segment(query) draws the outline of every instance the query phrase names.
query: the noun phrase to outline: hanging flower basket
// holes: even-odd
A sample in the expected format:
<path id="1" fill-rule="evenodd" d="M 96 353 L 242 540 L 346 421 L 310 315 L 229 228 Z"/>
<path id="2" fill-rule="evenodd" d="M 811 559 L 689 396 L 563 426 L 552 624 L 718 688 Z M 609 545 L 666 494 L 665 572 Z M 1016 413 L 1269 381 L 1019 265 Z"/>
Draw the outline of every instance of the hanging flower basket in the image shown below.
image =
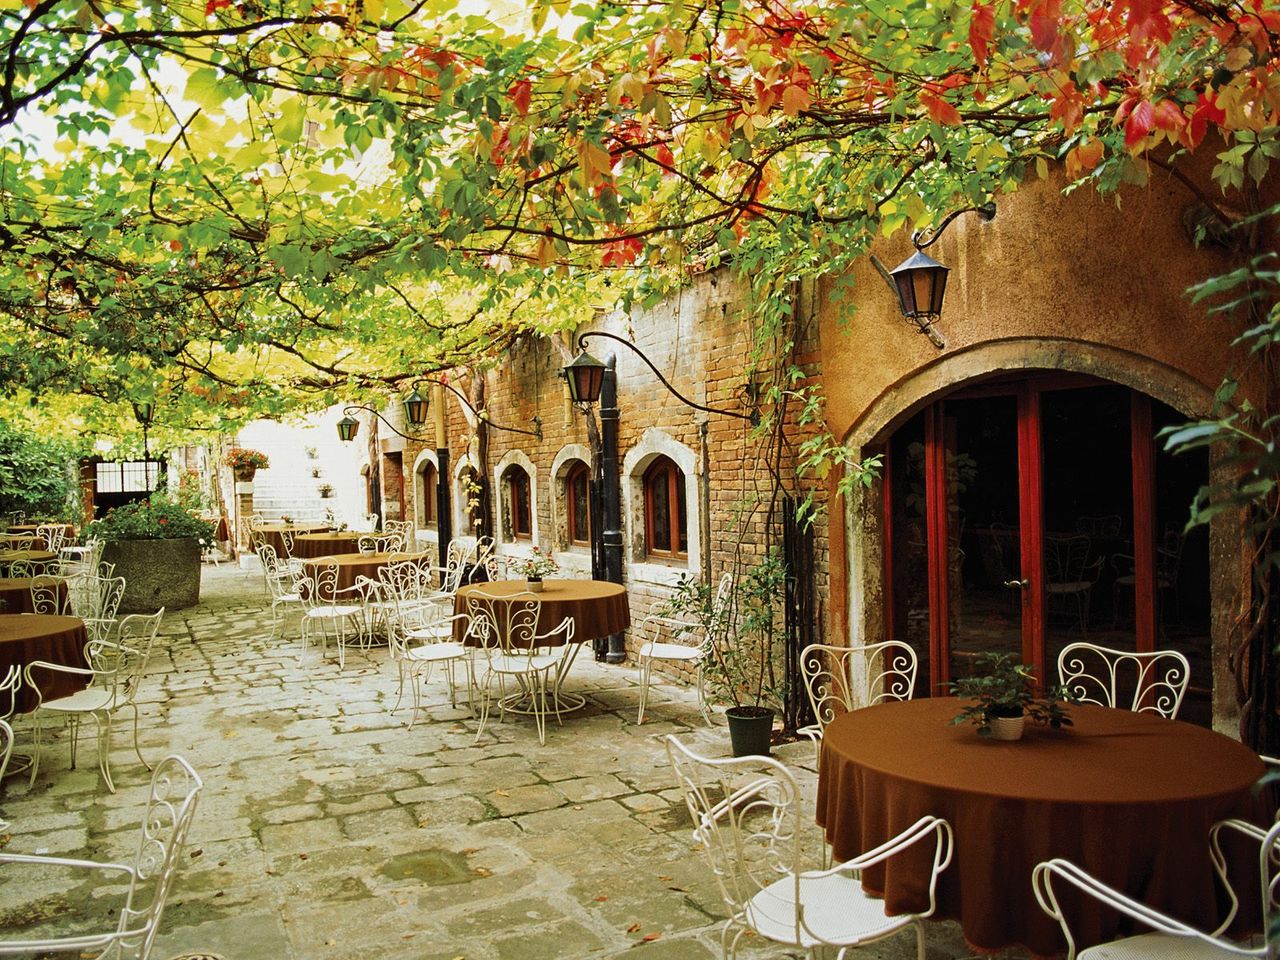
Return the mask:
<path id="1" fill-rule="evenodd" d="M 269 467 L 269 458 L 262 452 L 248 448 L 232 447 L 227 452 L 224 458 L 224 463 L 232 469 L 236 480 L 243 482 L 252 482 L 257 470 Z"/>

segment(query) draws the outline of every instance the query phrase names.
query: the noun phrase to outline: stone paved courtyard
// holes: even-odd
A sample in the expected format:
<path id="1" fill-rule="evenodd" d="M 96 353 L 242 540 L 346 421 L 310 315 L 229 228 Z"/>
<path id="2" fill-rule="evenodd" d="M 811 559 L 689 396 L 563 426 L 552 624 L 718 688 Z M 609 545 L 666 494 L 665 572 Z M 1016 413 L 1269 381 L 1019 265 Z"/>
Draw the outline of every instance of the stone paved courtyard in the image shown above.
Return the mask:
<path id="1" fill-rule="evenodd" d="M 153 762 L 171 751 L 186 756 L 206 783 L 153 957 L 205 950 L 231 960 L 498 960 L 637 956 L 654 960 L 719 957 L 719 929 L 726 912 L 705 862 L 691 849 L 688 818 L 668 768 L 662 736 L 676 732 L 704 754 L 727 754 L 727 730 L 702 724 L 691 690 L 662 681 L 652 692 L 648 723 L 636 726 L 637 672 L 633 667 L 596 665 L 587 652 L 576 662 L 568 685 L 587 696 L 587 707 L 549 730 L 545 747 L 538 744 L 532 722 L 515 717 L 490 726 L 476 745 L 471 715 L 450 708 L 443 678 L 433 678 L 423 694 L 430 707 L 411 731 L 407 705 L 393 716 L 397 673 L 383 649 L 349 657 L 344 672 L 313 649 L 300 667 L 295 627 L 273 640 L 261 574 L 227 565 L 206 569 L 201 605 L 167 615 L 153 653 L 143 695 L 143 751 Z M 125 723 L 111 755 L 118 794 L 101 787 L 92 736 L 82 742 L 78 769 L 70 771 L 66 740 L 47 744 L 39 777 L 30 790 L 25 775 L 6 780 L 1 811 L 13 824 L 7 850 L 129 861 L 149 777 L 134 756 Z M 0 873 L 0 937 L 64 928 L 67 916 L 94 913 L 109 927 L 92 884 L 70 888 L 58 879 L 18 885 Z M 929 924 L 930 960 L 948 960 L 968 953 L 953 923 Z M 782 746 L 774 752 L 795 770 L 811 801 L 815 780 L 808 742 Z M 858 954 L 892 959 L 915 955 L 907 934 Z M 782 948 L 749 944 L 743 956 L 788 956 Z"/>

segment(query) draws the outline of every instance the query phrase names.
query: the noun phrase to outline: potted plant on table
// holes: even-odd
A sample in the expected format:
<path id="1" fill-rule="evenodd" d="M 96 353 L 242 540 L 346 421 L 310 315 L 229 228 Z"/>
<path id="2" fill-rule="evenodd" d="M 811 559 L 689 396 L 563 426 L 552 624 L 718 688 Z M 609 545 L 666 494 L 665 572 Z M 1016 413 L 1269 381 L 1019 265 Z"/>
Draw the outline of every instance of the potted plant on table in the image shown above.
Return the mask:
<path id="1" fill-rule="evenodd" d="M 550 554 L 542 552 L 539 547 L 534 546 L 528 556 L 517 561 L 516 568 L 526 579 L 530 592 L 541 592 L 544 586 L 543 581 L 545 577 L 555 574 L 559 571 L 558 564 Z"/>
<path id="2" fill-rule="evenodd" d="M 979 672 L 949 684 L 950 690 L 956 696 L 973 700 L 951 721 L 952 725 L 968 722 L 976 724 L 978 735 L 998 740 L 1012 741 L 1020 739 L 1027 719 L 1056 728 L 1073 724 L 1063 704 L 1078 702 L 1076 697 L 1065 686 L 1055 685 L 1047 688 L 1043 696 L 1036 696 L 1034 673 L 1011 654 L 989 652 L 980 655 L 974 660 Z"/>
<path id="3" fill-rule="evenodd" d="M 254 449 L 239 447 L 232 447 L 227 452 L 224 458 L 224 463 L 232 469 L 236 479 L 243 482 L 252 481 L 257 470 L 269 467 L 269 458 L 263 453 Z"/>
<path id="4" fill-rule="evenodd" d="M 194 605 L 199 600 L 201 551 L 200 542 L 212 540 L 215 525 L 178 504 L 166 494 L 156 493 L 149 498 L 114 508 L 86 528 L 85 536 L 104 540 L 103 560 L 115 564 L 115 576 L 124 577 L 127 585 L 119 608 L 121 613 L 150 612 L 160 608 L 177 609 Z"/>

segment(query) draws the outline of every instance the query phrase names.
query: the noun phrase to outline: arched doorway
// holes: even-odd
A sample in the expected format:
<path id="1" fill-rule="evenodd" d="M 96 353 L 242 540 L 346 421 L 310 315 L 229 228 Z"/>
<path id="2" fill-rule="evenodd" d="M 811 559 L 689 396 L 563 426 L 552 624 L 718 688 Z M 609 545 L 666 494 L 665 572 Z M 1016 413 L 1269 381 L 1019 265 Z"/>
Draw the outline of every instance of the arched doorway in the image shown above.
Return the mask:
<path id="1" fill-rule="evenodd" d="M 931 400 L 895 430 L 885 445 L 884 508 L 884 621 L 886 635 L 915 646 L 924 672 L 917 689 L 942 694 L 948 681 L 970 672 L 975 654 L 991 650 L 1015 652 L 1043 678 L 1055 678 L 1058 651 L 1078 639 L 1123 649 L 1142 650 L 1171 647 L 1185 652 L 1192 664 L 1192 685 L 1181 717 L 1207 725 L 1211 722 L 1209 543 L 1205 530 L 1183 531 L 1191 498 L 1209 476 L 1207 453 L 1170 456 L 1155 438 L 1160 429 L 1187 418 L 1141 391 L 1086 375 L 1062 372 L 1024 371 L 958 386 Z"/>

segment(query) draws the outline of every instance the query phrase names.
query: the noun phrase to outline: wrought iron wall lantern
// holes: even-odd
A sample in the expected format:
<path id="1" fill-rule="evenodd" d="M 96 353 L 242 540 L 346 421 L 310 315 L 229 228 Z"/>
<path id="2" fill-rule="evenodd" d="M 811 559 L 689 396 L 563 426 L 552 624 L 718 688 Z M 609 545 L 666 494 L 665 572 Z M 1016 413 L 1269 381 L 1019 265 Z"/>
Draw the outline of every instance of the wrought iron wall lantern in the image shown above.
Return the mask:
<path id="1" fill-rule="evenodd" d="M 646 355 L 634 344 L 622 337 L 607 332 L 591 331 L 580 334 L 578 338 L 579 354 L 561 371 L 568 384 L 571 399 L 578 404 L 593 404 L 599 401 L 604 377 L 605 364 L 587 352 L 586 341 L 592 337 L 609 339 L 627 347 L 643 360 L 667 390 L 685 405 L 707 413 L 734 417 L 750 421 L 754 427 L 760 420 L 759 410 L 753 405 L 749 414 L 710 407 L 690 400 L 677 391 Z"/>
<path id="2" fill-rule="evenodd" d="M 411 384 L 411 393 L 402 400 L 406 422 L 412 427 L 419 427 L 426 423 L 429 413 L 429 399 L 417 389 L 421 383 L 431 383 L 444 387 L 456 395 L 478 420 L 495 429 L 531 436 L 542 439 L 541 422 L 538 416 L 533 417 L 534 429 L 530 430 L 502 425 L 490 420 L 486 411 L 477 411 L 462 393 L 444 380 L 432 378 L 422 378 Z M 406 439 L 423 442 L 425 438 L 404 433 L 398 429 L 375 409 L 366 405 L 352 405 L 344 408 L 342 418 L 336 423 L 340 441 L 348 442 L 354 439 L 359 429 L 359 422 L 351 414 L 356 410 L 364 410 L 373 414 L 391 431 Z"/>
<path id="3" fill-rule="evenodd" d="M 903 316 L 913 322 L 939 350 L 945 347 L 945 342 L 933 325 L 941 315 L 949 268 L 921 252 L 934 243 L 957 217 L 968 212 L 977 212 L 985 223 L 996 215 L 995 203 L 960 209 L 951 213 L 935 228 L 916 231 L 911 238 L 916 251 L 891 271 L 886 269 L 876 256 L 870 256 L 871 261 L 893 291 Z"/>

